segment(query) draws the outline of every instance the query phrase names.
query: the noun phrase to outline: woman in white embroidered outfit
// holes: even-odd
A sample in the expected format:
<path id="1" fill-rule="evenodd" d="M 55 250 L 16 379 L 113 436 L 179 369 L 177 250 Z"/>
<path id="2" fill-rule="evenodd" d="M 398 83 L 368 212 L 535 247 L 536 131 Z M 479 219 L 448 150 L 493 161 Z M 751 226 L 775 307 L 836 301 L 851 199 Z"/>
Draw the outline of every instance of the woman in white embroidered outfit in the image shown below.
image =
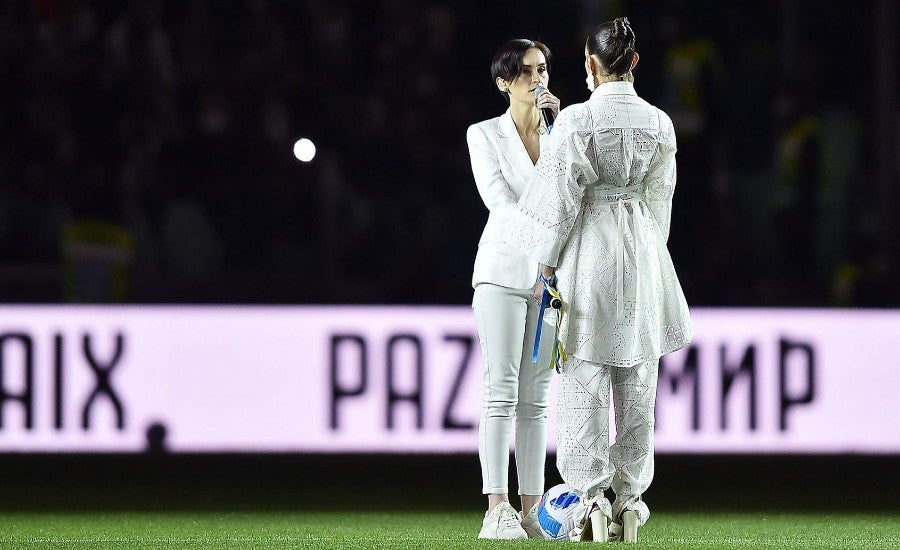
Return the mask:
<path id="1" fill-rule="evenodd" d="M 503 115 L 469 126 L 467 137 L 473 173 L 479 193 L 489 211 L 488 220 L 480 240 L 472 281 L 474 288 L 473 306 L 483 358 L 483 399 L 479 430 L 479 452 L 483 481 L 483 493 L 488 495 L 488 508 L 478 538 L 499 539 L 521 539 L 541 536 L 534 510 L 544 490 L 547 411 L 552 373 L 547 368 L 553 330 L 542 330 L 541 356 L 536 364 L 531 362 L 532 348 L 538 323 L 538 306 L 532 296 L 541 290 L 538 280 L 539 264 L 503 242 L 507 218 L 534 172 L 534 166 L 548 130 L 542 120 L 540 108 L 547 108 L 558 114 L 560 101 L 548 91 L 541 92 L 536 101 L 534 93 L 537 86 L 548 86 L 550 52 L 543 43 L 519 38 L 505 43 L 494 56 L 491 69 L 492 79 L 510 106 Z M 509 444 L 514 419 L 518 487 L 524 514 L 518 514 L 508 500 Z"/>
<path id="2" fill-rule="evenodd" d="M 573 538 L 606 541 L 608 536 L 637 541 L 637 529 L 647 521 L 650 512 L 641 497 L 650 484 L 654 470 L 654 417 L 659 357 L 689 344 L 693 334 L 688 308 L 667 247 L 676 171 L 676 140 L 670 117 L 636 95 L 631 71 L 638 62 L 634 33 L 626 17 L 601 24 L 586 41 L 585 62 L 588 87 L 593 92 L 588 101 L 562 109 L 536 167 L 536 174 L 509 221 L 508 242 L 542 264 L 542 274 L 549 278 L 555 271 L 565 310 L 559 338 L 569 356 L 562 366 L 557 407 L 557 465 L 563 480 L 581 495 L 585 503 L 583 525 L 572 534 Z M 609 414 L 610 392 L 615 412 L 616 433 L 614 445 L 609 444 Z M 604 492 L 612 487 L 616 499 L 611 506 Z"/>

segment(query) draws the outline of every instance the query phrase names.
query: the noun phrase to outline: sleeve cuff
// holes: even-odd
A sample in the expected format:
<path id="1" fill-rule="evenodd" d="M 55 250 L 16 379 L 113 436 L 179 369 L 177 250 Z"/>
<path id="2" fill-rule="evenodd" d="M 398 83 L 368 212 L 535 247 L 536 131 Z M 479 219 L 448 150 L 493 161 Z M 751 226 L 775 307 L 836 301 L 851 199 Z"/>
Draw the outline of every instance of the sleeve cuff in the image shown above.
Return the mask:
<path id="1" fill-rule="evenodd" d="M 517 206 L 510 214 L 506 240 L 507 244 L 519 250 L 530 258 L 548 266 L 556 267 L 561 249 L 564 241 L 557 232 L 544 226 L 521 208 Z"/>

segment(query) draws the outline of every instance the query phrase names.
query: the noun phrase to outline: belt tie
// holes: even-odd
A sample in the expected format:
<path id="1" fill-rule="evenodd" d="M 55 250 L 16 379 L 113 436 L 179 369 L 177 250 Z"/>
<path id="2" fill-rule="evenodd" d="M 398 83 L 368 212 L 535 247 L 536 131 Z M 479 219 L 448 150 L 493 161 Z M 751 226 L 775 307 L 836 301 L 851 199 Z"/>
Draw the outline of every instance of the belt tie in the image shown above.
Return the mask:
<path id="1" fill-rule="evenodd" d="M 619 197 L 617 201 L 618 210 L 617 215 L 617 241 L 616 276 L 616 312 L 617 318 L 622 317 L 624 310 L 624 270 L 626 258 L 624 218 L 625 202 L 634 202 L 634 199 L 627 199 L 623 197 Z"/>
<path id="2" fill-rule="evenodd" d="M 624 270 L 627 257 L 627 253 L 625 245 L 625 222 L 624 213 L 626 204 L 630 204 L 635 205 L 640 199 L 627 193 L 622 193 L 618 197 L 600 201 L 604 204 L 617 205 L 617 211 L 616 219 L 617 231 L 616 264 L 616 313 L 618 319 L 624 314 Z"/>

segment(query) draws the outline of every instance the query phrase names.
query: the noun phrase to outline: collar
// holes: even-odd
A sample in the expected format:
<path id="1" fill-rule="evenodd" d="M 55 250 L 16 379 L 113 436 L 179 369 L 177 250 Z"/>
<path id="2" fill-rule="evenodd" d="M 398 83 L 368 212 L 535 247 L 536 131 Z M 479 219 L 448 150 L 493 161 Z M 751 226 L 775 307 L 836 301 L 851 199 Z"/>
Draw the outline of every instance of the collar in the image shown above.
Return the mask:
<path id="1" fill-rule="evenodd" d="M 500 115 L 499 126 L 499 134 L 503 137 L 509 137 L 513 135 L 517 135 L 517 132 L 511 114 L 509 107 L 501 117 Z"/>
<path id="2" fill-rule="evenodd" d="M 610 82 L 606 82 L 598 86 L 591 95 L 592 98 L 595 97 L 611 95 L 630 95 L 635 96 L 637 95 L 632 82 L 620 81 L 614 81 Z"/>

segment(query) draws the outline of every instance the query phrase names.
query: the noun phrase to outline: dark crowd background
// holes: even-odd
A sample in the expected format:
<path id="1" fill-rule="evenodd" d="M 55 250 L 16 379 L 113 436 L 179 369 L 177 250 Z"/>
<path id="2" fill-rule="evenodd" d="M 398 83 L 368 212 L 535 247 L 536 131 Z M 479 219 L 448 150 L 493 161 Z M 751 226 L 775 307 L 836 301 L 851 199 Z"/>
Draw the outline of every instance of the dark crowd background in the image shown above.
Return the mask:
<path id="1" fill-rule="evenodd" d="M 589 29 L 604 20 L 627 14 L 636 32 L 640 60 L 635 83 L 638 93 L 673 116 L 679 142 L 677 186 L 670 247 L 691 305 L 900 307 L 898 206 L 898 9 L 892 0 L 831 3 L 811 0 L 473 2 L 386 0 L 359 2 L 324 0 L 173 1 L 3 0 L 0 4 L 0 301 L 12 303 L 101 302 L 160 303 L 469 303 L 472 262 L 486 215 L 471 174 L 465 139 L 467 125 L 502 113 L 506 107 L 488 75 L 491 55 L 507 38 L 526 37 L 543 40 L 553 52 L 550 87 L 565 105 L 586 100 L 582 48 Z M 301 136 L 314 140 L 319 154 L 307 165 L 293 158 L 292 145 Z"/>

